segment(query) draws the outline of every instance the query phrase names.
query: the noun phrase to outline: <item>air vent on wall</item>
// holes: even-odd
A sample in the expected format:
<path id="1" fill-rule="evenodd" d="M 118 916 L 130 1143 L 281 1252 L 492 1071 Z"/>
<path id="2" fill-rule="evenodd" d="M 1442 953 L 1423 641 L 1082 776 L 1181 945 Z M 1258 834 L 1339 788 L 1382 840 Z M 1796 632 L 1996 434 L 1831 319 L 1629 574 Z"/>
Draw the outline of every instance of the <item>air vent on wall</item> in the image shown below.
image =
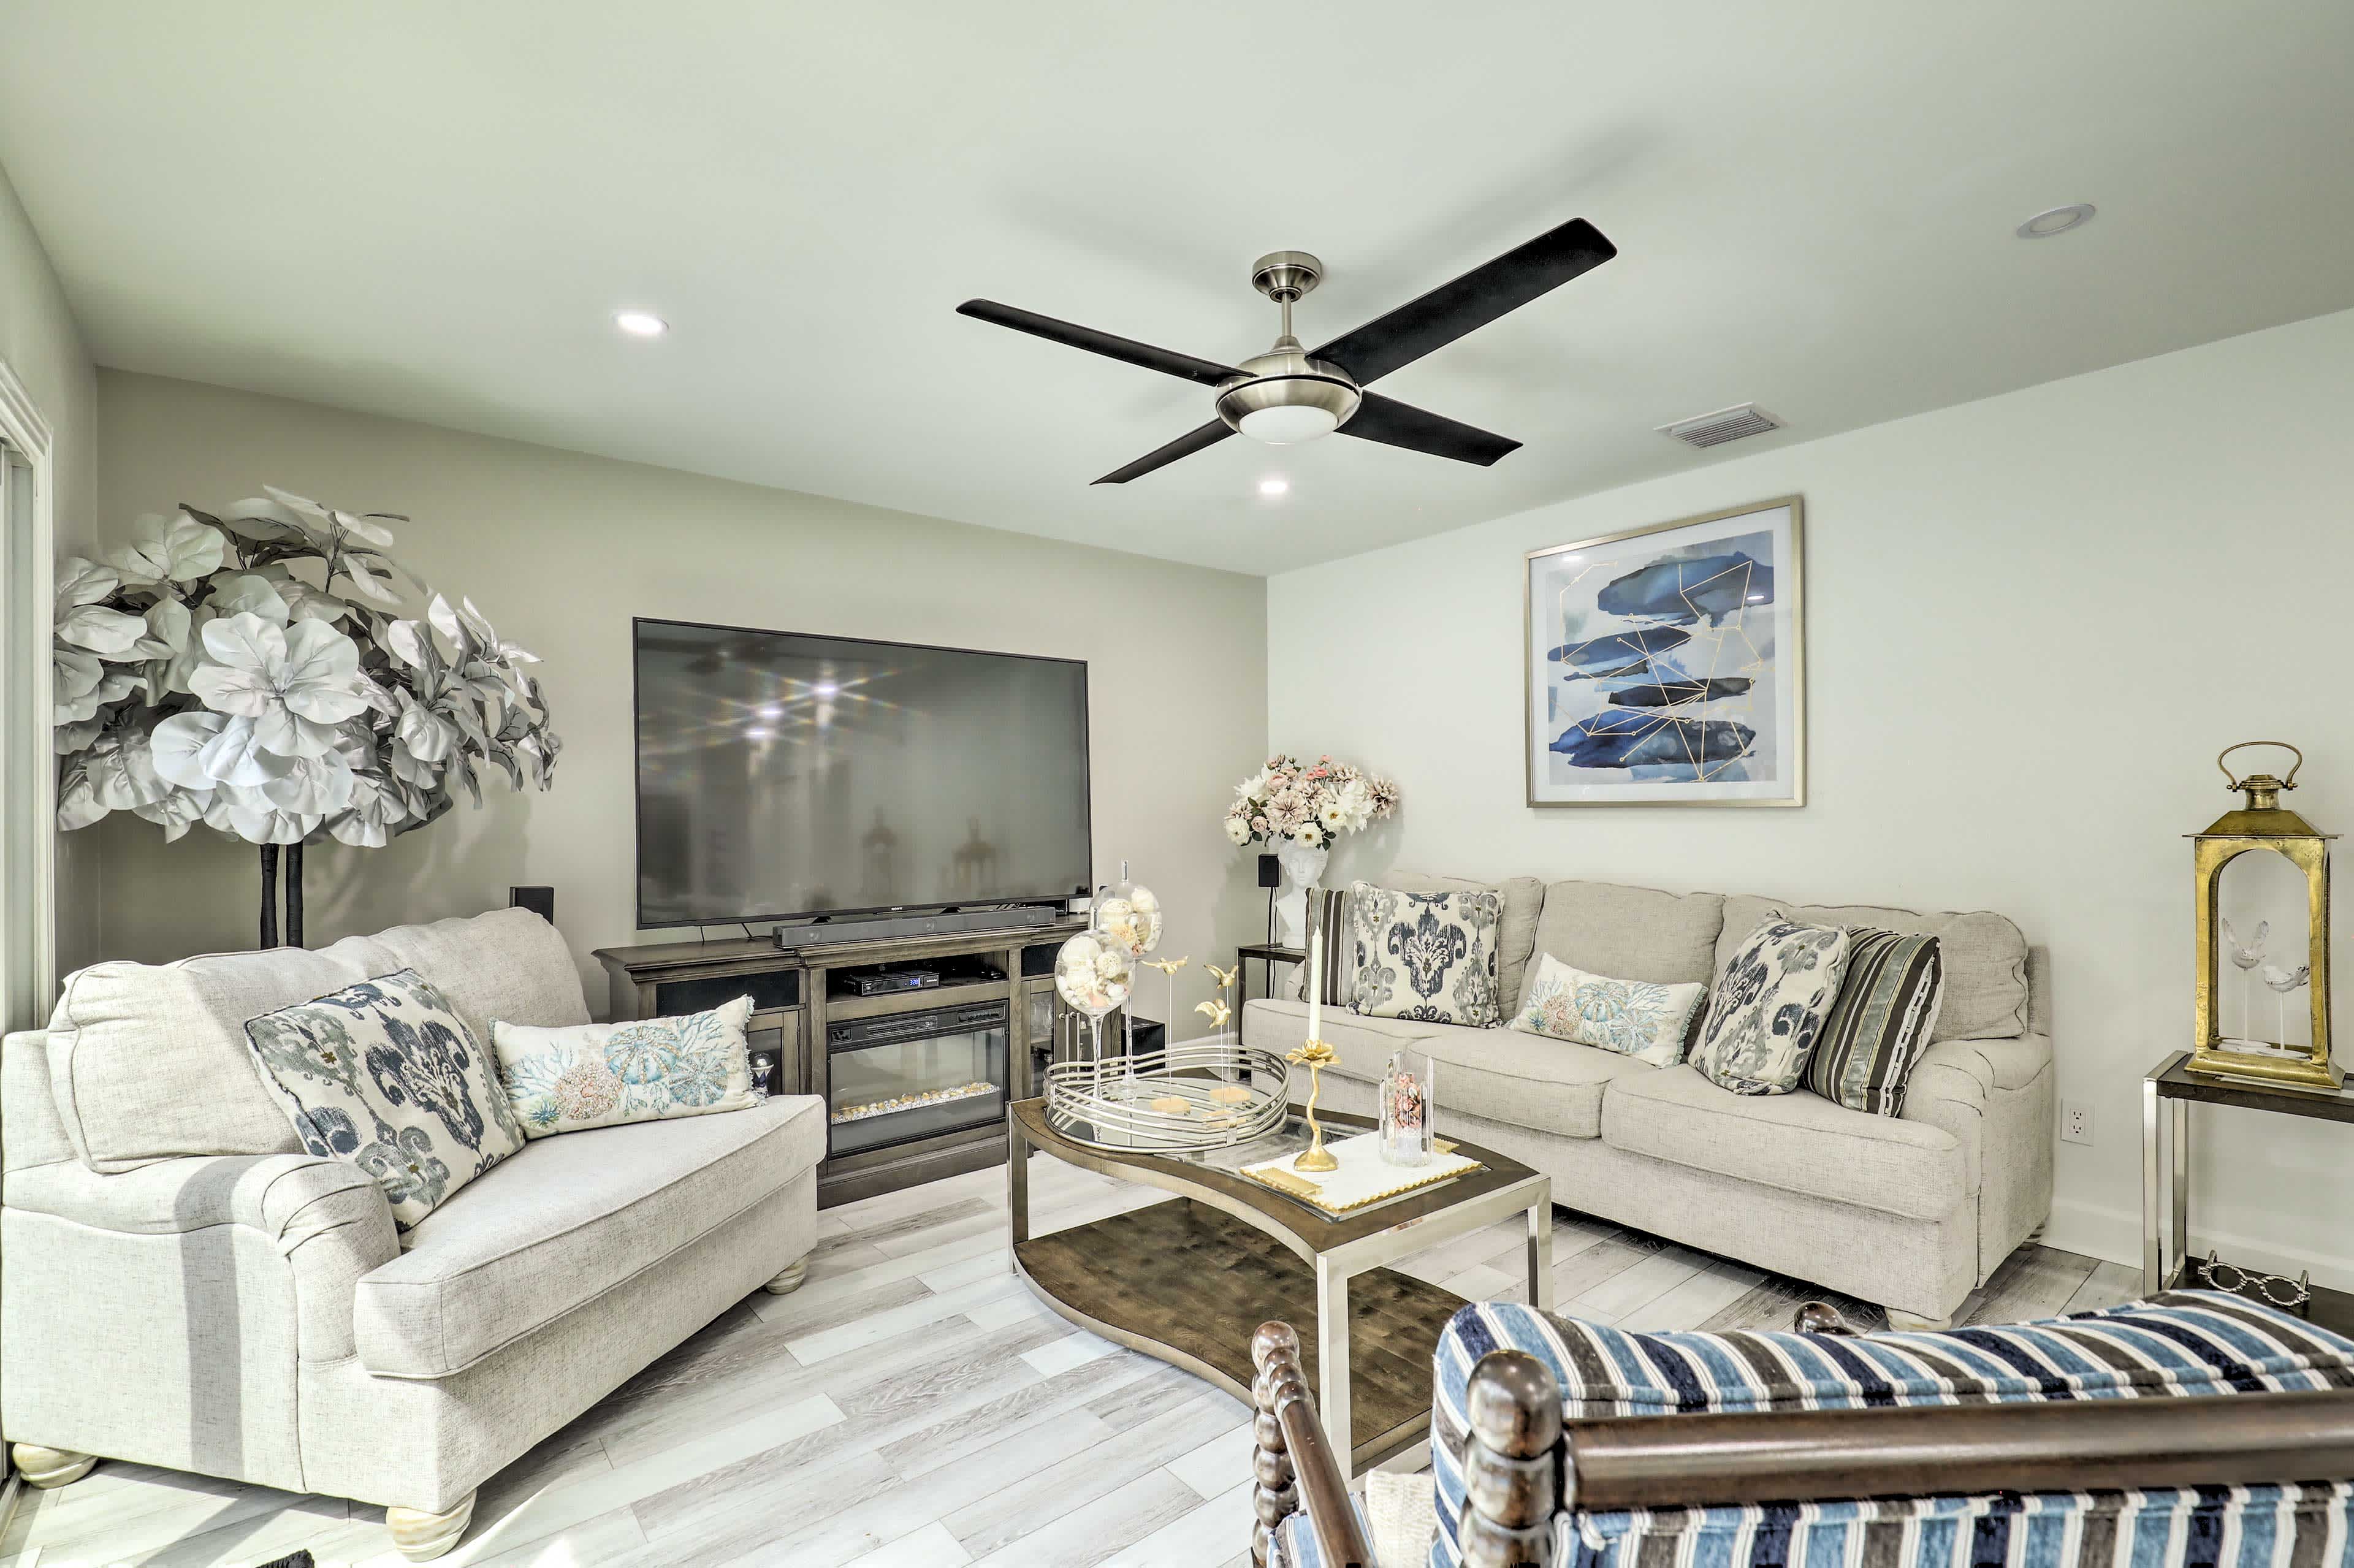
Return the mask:
<path id="1" fill-rule="evenodd" d="M 1696 448 L 1709 448 L 1785 427 L 1782 420 L 1752 404 L 1744 404 L 1659 427 L 1659 431 Z"/>

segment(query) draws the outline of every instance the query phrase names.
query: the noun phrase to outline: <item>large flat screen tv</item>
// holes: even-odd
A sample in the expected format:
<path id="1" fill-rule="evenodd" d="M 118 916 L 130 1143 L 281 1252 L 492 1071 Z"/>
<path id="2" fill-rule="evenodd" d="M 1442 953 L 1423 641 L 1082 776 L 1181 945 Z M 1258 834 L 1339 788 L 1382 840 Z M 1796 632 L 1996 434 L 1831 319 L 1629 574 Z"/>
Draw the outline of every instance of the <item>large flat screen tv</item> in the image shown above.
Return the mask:
<path id="1" fill-rule="evenodd" d="M 1091 872 L 1086 663 L 1074 661 L 642 619 L 633 621 L 639 927 L 650 927 L 1063 900 L 1087 892 Z"/>

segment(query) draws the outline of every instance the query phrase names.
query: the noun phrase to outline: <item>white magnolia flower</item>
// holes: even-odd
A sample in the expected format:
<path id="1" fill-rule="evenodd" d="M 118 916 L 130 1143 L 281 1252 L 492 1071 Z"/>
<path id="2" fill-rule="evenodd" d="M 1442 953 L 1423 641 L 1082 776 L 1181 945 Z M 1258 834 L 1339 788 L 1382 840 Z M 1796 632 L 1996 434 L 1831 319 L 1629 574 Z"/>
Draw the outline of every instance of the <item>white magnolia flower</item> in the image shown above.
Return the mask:
<path id="1" fill-rule="evenodd" d="M 56 637 L 61 641 L 106 656 L 122 656 L 147 631 L 143 618 L 102 606 L 101 602 L 122 586 L 117 570 L 76 556 L 58 567 L 54 588 L 53 624 Z"/>
<path id="2" fill-rule="evenodd" d="M 53 724 L 78 724 L 92 720 L 102 708 L 130 694 L 139 685 L 139 676 L 130 670 L 107 668 L 96 656 L 60 648 L 53 650 Z"/>
<path id="3" fill-rule="evenodd" d="M 1316 814 L 1319 821 L 1324 829 L 1337 833 L 1347 826 L 1349 814 L 1338 799 L 1328 799 L 1319 809 Z"/>
<path id="4" fill-rule="evenodd" d="M 281 810 L 255 789 L 225 784 L 216 789 L 202 816 L 207 826 L 255 843 L 299 843 L 320 826 L 324 818 Z"/>
<path id="5" fill-rule="evenodd" d="M 303 620 L 283 629 L 251 614 L 239 614 L 208 623 L 202 633 L 207 657 L 189 680 L 195 694 L 215 711 L 251 719 L 258 746 L 284 757 L 313 757 L 324 754 L 334 743 L 336 725 L 367 709 L 367 700 L 357 685 L 359 652 L 353 641 L 327 622 Z"/>
<path id="6" fill-rule="evenodd" d="M 323 817 L 346 810 L 354 800 L 354 773 L 348 762 L 334 753 L 323 757 L 299 758 L 286 774 L 258 786 L 260 794 L 273 806 L 300 814 Z"/>
<path id="7" fill-rule="evenodd" d="M 211 790 L 192 790 L 171 785 L 158 800 L 132 808 L 135 815 L 163 827 L 166 842 L 175 842 L 203 819 L 212 801 Z"/>
<path id="8" fill-rule="evenodd" d="M 128 810 L 154 803 L 169 792 L 170 787 L 155 771 L 147 733 L 133 728 L 119 728 L 101 735 L 91 747 L 84 764 L 96 802 L 111 810 Z"/>
<path id="9" fill-rule="evenodd" d="M 150 742 L 153 762 L 159 778 L 183 788 L 202 790 L 219 784 L 253 789 L 292 771 L 296 759 L 272 752 L 260 746 L 252 719 L 203 711 L 192 711 L 166 718 L 156 724 Z"/>
<path id="10" fill-rule="evenodd" d="M 341 599 L 295 576 L 284 563 L 273 563 L 260 567 L 254 575 L 268 582 L 285 607 L 290 619 L 312 619 L 338 623 L 351 613 L 351 607 Z"/>
<path id="11" fill-rule="evenodd" d="M 330 823 L 329 832 L 338 842 L 357 847 L 381 848 L 410 815 L 397 786 L 382 776 L 367 773 L 354 774 L 351 806 Z"/>
<path id="12" fill-rule="evenodd" d="M 217 619 L 249 613 L 282 628 L 292 618 L 289 603 L 273 580 L 257 572 L 231 575 L 216 581 L 209 604 Z"/>
<path id="13" fill-rule="evenodd" d="M 133 543 L 110 553 L 109 559 L 126 582 L 143 585 L 167 581 L 191 581 L 209 575 L 222 565 L 227 542 L 218 531 L 182 511 L 168 519 L 159 514 L 144 514 L 134 523 Z"/>
<path id="14" fill-rule="evenodd" d="M 1226 833 L 1232 842 L 1239 847 L 1250 842 L 1251 832 L 1247 819 L 1229 815 L 1225 823 Z"/>
<path id="15" fill-rule="evenodd" d="M 1235 793 L 1238 800 L 1250 800 L 1264 794 L 1273 776 L 1268 769 L 1262 768 L 1257 773 L 1242 781 L 1236 788 Z"/>
<path id="16" fill-rule="evenodd" d="M 91 825 L 109 814 L 109 809 L 96 800 L 94 789 L 86 772 L 77 769 L 64 781 L 59 789 L 57 820 L 59 830 L 70 832 Z"/>

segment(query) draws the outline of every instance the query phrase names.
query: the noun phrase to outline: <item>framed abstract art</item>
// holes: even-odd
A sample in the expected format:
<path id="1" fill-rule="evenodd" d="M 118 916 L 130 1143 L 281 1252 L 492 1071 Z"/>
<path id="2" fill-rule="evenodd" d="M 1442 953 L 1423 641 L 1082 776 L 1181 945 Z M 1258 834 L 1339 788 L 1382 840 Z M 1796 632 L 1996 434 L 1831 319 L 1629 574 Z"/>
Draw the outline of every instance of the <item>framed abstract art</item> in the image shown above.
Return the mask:
<path id="1" fill-rule="evenodd" d="M 1652 805 L 1798 806 L 1805 799 L 1802 501 L 1792 497 L 1530 552 L 1524 579 L 1528 803 L 1532 806 Z"/>

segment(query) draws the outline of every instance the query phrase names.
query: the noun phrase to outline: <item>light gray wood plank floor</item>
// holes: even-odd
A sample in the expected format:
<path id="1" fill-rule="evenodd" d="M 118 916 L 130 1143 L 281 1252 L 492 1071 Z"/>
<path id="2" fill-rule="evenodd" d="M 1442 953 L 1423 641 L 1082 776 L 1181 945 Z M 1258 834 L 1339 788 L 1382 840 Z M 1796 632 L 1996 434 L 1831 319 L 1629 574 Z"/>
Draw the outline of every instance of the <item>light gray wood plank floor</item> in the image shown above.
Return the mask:
<path id="1" fill-rule="evenodd" d="M 451 1568 L 642 1568 L 732 1563 L 862 1568 L 1234 1568 L 1248 1543 L 1248 1425 L 1244 1405 L 1194 1377 L 1077 1330 L 1037 1303 L 1008 1269 L 1002 1169 L 976 1172 L 822 1213 L 807 1283 L 795 1295 L 742 1302 L 487 1484 Z M 378 1509 L 111 1462 L 72 1487 L 29 1496 L 0 1543 L 0 1562 L 24 1568 L 247 1568 L 307 1546 L 323 1564 L 398 1565 Z M 1553 1270 L 1557 1309 L 1636 1330 L 1784 1328 L 1799 1300 L 1829 1298 L 1861 1324 L 1882 1323 L 1878 1308 L 1608 1223 L 1557 1210 Z M 1965 1311 L 1972 1321 L 2009 1320 L 2120 1302 L 2137 1292 L 2135 1270 L 2033 1245 L 2006 1262 Z M 1401 1266 L 1470 1298 L 1524 1298 L 1521 1220 L 1434 1246 Z M 1037 1155 L 1032 1168 L 1033 1227 L 1043 1233 L 1163 1199 Z"/>

